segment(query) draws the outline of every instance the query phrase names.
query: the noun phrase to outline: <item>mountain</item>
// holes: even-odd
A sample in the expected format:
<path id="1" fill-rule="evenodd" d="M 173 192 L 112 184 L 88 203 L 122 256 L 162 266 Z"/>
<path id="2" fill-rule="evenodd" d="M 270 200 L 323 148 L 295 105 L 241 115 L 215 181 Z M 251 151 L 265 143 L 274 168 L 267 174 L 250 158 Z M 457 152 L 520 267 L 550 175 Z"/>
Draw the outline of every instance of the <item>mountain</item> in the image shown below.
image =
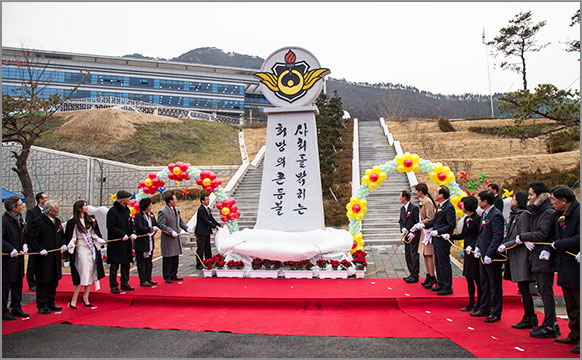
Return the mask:
<path id="1" fill-rule="evenodd" d="M 367 83 L 356 83 L 341 79 L 327 78 L 327 94 L 332 97 L 335 90 L 341 98 L 344 107 L 352 116 L 362 119 L 375 119 L 379 117 L 396 116 L 406 116 L 436 118 L 440 117 L 453 118 L 478 118 L 491 116 L 489 96 L 472 94 L 456 95 L 444 95 L 421 91 L 414 87 L 400 84 L 384 83 L 371 84 Z M 222 50 L 215 47 L 204 47 L 192 50 L 169 60 L 181 62 L 255 69 L 260 69 L 264 60 L 260 57 L 230 52 L 226 53 Z M 165 60 L 150 57 L 140 54 L 124 55 L 124 57 L 157 60 Z M 494 96 L 494 108 L 498 107 Z M 495 116 L 499 116 L 496 110 Z"/>

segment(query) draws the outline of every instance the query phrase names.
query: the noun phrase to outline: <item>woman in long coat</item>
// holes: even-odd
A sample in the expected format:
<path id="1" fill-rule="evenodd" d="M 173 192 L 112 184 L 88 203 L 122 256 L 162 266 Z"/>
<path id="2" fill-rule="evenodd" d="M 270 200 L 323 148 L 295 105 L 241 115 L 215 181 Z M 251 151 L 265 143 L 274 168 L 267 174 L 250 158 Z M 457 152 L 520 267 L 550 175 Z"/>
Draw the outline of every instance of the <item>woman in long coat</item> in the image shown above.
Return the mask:
<path id="1" fill-rule="evenodd" d="M 537 315 L 535 314 L 533 300 L 530 290 L 530 284 L 534 282 L 535 278 L 530 270 L 529 252 L 525 246 L 516 242 L 516 237 L 521 234 L 529 231 L 530 213 L 527 209 L 528 194 L 521 192 L 517 192 L 511 200 L 511 209 L 508 230 L 503 243 L 502 243 L 497 251 L 502 252 L 507 251 L 508 260 L 510 272 L 510 278 L 512 282 L 516 282 L 521 293 L 524 310 L 524 315 L 521 321 L 512 325 L 513 328 L 520 329 L 532 329 L 537 326 L 538 322 Z"/>
<path id="2" fill-rule="evenodd" d="M 450 237 L 451 240 L 460 240 L 464 239 L 463 247 L 467 254 L 464 256 L 463 269 L 463 273 L 467 282 L 469 297 L 469 304 L 459 310 L 464 311 L 468 311 L 479 308 L 482 294 L 482 289 L 480 283 L 480 277 L 479 260 L 470 254 L 471 250 L 475 248 L 481 222 L 481 218 L 477 212 L 478 202 L 476 198 L 472 196 L 462 198 L 463 212 L 467 215 L 464 219 L 462 230 L 460 234 L 455 234 Z M 477 301 L 474 300 L 475 290 L 477 290 Z"/>
<path id="3" fill-rule="evenodd" d="M 426 245 L 423 242 L 424 234 L 421 229 L 421 237 L 419 243 L 418 253 L 424 257 L 424 262 L 427 273 L 425 281 L 420 284 L 429 290 L 436 282 L 434 259 L 434 250 L 432 242 Z M 435 203 L 432 197 L 429 193 L 427 185 L 424 183 L 420 183 L 415 186 L 415 191 L 420 200 L 420 222 L 424 224 L 430 221 L 434 218 L 436 211 Z"/>

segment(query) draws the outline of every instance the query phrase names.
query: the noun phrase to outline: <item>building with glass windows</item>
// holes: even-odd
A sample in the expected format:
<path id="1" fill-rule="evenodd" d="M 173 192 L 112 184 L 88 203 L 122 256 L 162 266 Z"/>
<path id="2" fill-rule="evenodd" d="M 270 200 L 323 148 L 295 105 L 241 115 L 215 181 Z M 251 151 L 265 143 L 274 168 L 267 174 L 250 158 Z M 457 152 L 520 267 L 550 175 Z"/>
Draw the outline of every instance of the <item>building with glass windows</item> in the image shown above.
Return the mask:
<path id="1" fill-rule="evenodd" d="M 26 59 L 30 60 L 33 79 L 39 79 L 44 87 L 40 95 L 45 98 L 55 93 L 66 99 L 72 89 L 84 79 L 77 90 L 71 95 L 71 99 L 90 99 L 110 97 L 136 101 L 169 108 L 184 109 L 233 117 L 238 117 L 247 109 L 257 108 L 260 112 L 265 107 L 271 106 L 258 89 L 258 80 L 251 75 L 258 70 L 241 68 L 174 62 L 168 61 L 92 55 L 30 49 L 2 47 L 2 93 L 18 96 L 24 95 L 19 89 L 23 80 L 29 77 Z"/>

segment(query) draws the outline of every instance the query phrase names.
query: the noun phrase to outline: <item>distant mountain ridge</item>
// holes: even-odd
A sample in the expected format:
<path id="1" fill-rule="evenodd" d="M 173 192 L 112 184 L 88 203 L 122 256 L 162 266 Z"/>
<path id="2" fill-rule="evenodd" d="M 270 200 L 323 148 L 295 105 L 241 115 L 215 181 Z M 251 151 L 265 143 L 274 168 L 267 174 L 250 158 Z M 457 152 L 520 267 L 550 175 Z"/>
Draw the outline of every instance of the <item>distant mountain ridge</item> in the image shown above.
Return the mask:
<path id="1" fill-rule="evenodd" d="M 476 94 L 450 95 L 435 94 L 425 91 L 421 91 L 412 86 L 382 82 L 373 84 L 351 82 L 344 79 L 327 78 L 327 92 L 331 97 L 336 90 L 342 99 L 343 106 L 353 117 L 374 119 L 384 116 L 409 116 L 435 118 L 441 117 L 452 118 L 475 118 L 491 116 L 490 101 L 488 96 Z M 252 69 L 260 69 L 264 61 L 261 57 L 230 52 L 226 53 L 222 50 L 215 47 L 204 47 L 191 50 L 177 57 L 168 60 L 171 61 Z M 166 59 L 149 57 L 137 53 L 122 57 L 167 61 Z M 497 103 L 494 95 L 494 108 L 497 108 Z M 497 112 L 494 116 L 500 116 Z"/>

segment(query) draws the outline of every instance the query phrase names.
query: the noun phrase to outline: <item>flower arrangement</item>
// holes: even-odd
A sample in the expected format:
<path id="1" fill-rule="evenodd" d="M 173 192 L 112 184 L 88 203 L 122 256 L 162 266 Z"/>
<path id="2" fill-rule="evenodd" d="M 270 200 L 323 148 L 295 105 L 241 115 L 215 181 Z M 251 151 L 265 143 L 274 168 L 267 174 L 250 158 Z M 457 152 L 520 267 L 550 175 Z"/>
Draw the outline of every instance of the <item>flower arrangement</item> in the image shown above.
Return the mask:
<path id="1" fill-rule="evenodd" d="M 215 267 L 219 267 L 220 268 L 224 266 L 224 259 L 222 255 L 220 254 L 216 254 L 216 255 L 210 258 L 203 260 L 204 269 L 208 269 L 209 270 Z"/>
<path id="2" fill-rule="evenodd" d="M 340 266 L 341 264 L 343 269 L 346 269 L 352 266 L 352 263 L 346 259 L 343 259 L 340 264 Z"/>
<path id="3" fill-rule="evenodd" d="M 442 208 L 439 207 L 436 212 L 436 213 L 440 215 L 440 214 L 444 213 L 443 212 Z"/>
<path id="4" fill-rule="evenodd" d="M 296 261 L 286 261 L 282 263 L 284 264 L 283 265 L 288 267 L 292 270 L 298 270 L 300 265 L 300 262 Z"/>
<path id="5" fill-rule="evenodd" d="M 485 219 L 487 220 L 483 220 L 481 224 L 482 228 L 485 229 L 489 223 L 489 219 Z"/>
<path id="6" fill-rule="evenodd" d="M 558 218 L 558 222 L 561 228 L 564 230 L 567 228 L 565 215 L 564 215 L 563 215 Z M 565 212 L 563 213 L 565 214 Z"/>
<path id="7" fill-rule="evenodd" d="M 253 270 L 257 270 L 261 269 L 261 268 L 265 262 L 265 260 L 258 258 L 254 258 L 252 262 L 252 268 Z"/>
<path id="8" fill-rule="evenodd" d="M 265 264 L 265 268 L 268 269 L 272 268 L 273 270 L 277 270 L 281 268 L 283 265 L 284 264 L 280 261 L 266 260 Z M 270 266 L 268 268 L 267 265 L 268 261 L 270 264 Z"/>
<path id="9" fill-rule="evenodd" d="M 367 263 L 365 259 L 367 253 L 361 250 L 358 250 L 352 254 L 352 261 L 356 268 L 356 270 L 364 270 L 366 266 L 367 268 Z"/>
<path id="10" fill-rule="evenodd" d="M 325 269 L 329 261 L 324 259 L 319 259 L 316 261 L 316 265 L 321 269 Z"/>
<path id="11" fill-rule="evenodd" d="M 330 260 L 330 264 L 331 264 L 333 270 L 337 270 L 340 264 L 340 262 L 336 260 Z"/>
<path id="12" fill-rule="evenodd" d="M 313 266 L 313 264 L 307 259 L 303 259 L 305 260 L 301 260 L 301 264 L 300 267 L 305 269 L 306 270 L 310 270 Z"/>
<path id="13" fill-rule="evenodd" d="M 227 262 L 226 265 L 228 269 L 241 269 L 244 267 L 244 263 L 241 261 L 239 261 L 231 260 Z"/>
<path id="14" fill-rule="evenodd" d="M 305 260 L 297 261 L 286 261 L 282 264 L 288 267 L 292 270 L 301 270 L 305 269 L 306 270 L 310 270 L 313 266 L 313 264 L 307 259 L 303 259 Z"/>
<path id="15" fill-rule="evenodd" d="M 408 211 L 406 215 L 406 218 L 410 218 L 412 216 L 412 212 L 410 211 Z"/>

